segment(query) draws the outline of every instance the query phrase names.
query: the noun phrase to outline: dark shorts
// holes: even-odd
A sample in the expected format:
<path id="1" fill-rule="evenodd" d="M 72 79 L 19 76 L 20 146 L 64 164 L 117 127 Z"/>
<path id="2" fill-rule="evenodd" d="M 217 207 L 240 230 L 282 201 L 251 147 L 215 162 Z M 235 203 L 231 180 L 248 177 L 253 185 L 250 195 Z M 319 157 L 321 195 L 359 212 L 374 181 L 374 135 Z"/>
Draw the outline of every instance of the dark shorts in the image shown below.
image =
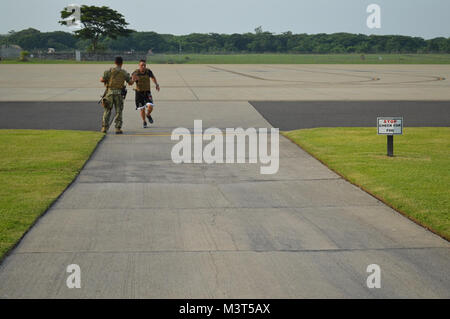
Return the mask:
<path id="1" fill-rule="evenodd" d="M 150 91 L 135 91 L 135 97 L 136 109 L 141 109 L 145 107 L 147 103 L 151 103 L 153 106 L 153 101 L 152 96 Z"/>

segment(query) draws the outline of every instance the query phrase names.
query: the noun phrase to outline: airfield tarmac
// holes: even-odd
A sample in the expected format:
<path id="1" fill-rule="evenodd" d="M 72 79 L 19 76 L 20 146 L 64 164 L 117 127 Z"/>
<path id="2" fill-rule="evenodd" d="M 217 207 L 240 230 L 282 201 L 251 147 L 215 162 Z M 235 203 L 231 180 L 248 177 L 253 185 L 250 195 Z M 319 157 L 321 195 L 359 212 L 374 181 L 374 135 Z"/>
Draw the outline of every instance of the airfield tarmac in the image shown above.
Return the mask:
<path id="1" fill-rule="evenodd" d="M 150 65 L 164 89 L 157 95 L 158 101 L 271 101 L 275 100 L 306 101 L 339 100 L 450 100 L 450 65 L 445 65 Z M 102 92 L 102 86 L 99 79 L 108 65 L 95 65 L 87 64 L 73 65 L 69 64 L 31 65 L 0 65 L 0 101 L 97 101 Z M 125 69 L 131 72 L 138 66 L 125 64 Z"/>
<path id="2" fill-rule="evenodd" d="M 169 137 L 175 127 L 193 128 L 194 119 L 203 119 L 203 128 L 250 127 L 273 127 L 248 101 L 386 101 L 450 101 L 450 66 L 392 65 L 374 66 L 334 65 L 151 65 L 161 85 L 161 92 L 152 92 L 157 105 L 154 112 L 155 124 L 149 129 L 143 129 L 135 110 L 131 90 L 125 105 L 123 136 L 108 134 L 73 184 L 27 234 L 21 242 L 0 265 L 0 298 L 334 298 L 450 298 L 450 243 L 410 221 L 366 193 L 342 179 L 288 140 L 280 136 L 280 169 L 276 175 L 260 175 L 259 164 L 173 164 L 170 154 L 174 142 Z M 85 101 L 94 108 L 103 88 L 98 80 L 107 65 L 0 65 L 0 108 L 12 102 L 61 102 Z M 82 275 L 82 289 L 68 289 L 66 285 L 68 264 L 80 264 Z M 379 264 L 382 271 L 382 289 L 368 289 L 366 267 L 371 264 Z M 87 111 L 77 112 L 76 104 L 67 116 L 86 116 Z"/>

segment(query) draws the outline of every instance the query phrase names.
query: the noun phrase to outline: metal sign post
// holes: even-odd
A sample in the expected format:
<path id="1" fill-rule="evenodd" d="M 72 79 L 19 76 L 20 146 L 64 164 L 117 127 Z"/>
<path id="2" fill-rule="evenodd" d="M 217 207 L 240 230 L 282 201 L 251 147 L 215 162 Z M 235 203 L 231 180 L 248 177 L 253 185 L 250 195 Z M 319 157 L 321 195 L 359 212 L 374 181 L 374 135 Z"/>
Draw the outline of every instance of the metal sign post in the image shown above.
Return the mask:
<path id="1" fill-rule="evenodd" d="M 393 147 L 394 136 L 392 135 L 388 135 L 387 138 L 387 156 L 392 157 L 394 156 L 394 152 Z"/>
<path id="2" fill-rule="evenodd" d="M 394 156 L 394 135 L 403 135 L 403 117 L 377 117 L 377 127 L 379 135 L 387 135 L 387 156 L 392 157 Z"/>

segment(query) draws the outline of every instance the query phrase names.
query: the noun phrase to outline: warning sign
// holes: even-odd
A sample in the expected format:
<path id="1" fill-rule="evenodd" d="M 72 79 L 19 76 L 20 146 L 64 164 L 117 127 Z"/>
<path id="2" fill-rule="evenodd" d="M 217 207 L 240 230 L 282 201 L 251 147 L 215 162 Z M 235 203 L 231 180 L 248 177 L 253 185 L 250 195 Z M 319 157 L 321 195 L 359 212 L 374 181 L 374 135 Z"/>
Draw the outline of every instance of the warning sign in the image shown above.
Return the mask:
<path id="1" fill-rule="evenodd" d="M 377 120 L 378 134 L 383 135 L 401 135 L 403 132 L 403 118 L 401 117 L 378 117 Z"/>

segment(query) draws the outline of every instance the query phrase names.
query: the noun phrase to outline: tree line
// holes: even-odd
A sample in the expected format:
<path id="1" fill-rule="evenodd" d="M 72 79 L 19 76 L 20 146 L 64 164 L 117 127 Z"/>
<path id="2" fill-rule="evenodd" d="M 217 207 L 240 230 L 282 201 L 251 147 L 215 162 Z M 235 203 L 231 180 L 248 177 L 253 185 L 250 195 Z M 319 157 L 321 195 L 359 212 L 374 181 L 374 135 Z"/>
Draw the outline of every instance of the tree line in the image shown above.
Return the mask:
<path id="1" fill-rule="evenodd" d="M 395 35 L 371 35 L 344 33 L 324 34 L 296 34 L 289 32 L 278 34 L 263 31 L 258 27 L 254 33 L 235 34 L 225 34 L 211 33 L 205 34 L 195 33 L 184 35 L 161 34 L 154 32 L 132 32 L 128 35 L 114 39 L 109 37 L 102 38 L 97 45 L 97 51 L 146 51 L 150 50 L 154 53 L 174 53 L 178 52 L 187 53 L 308 53 L 318 54 L 341 53 L 450 53 L 450 38 L 440 37 L 428 40 L 418 37 Z M 89 40 L 79 38 L 68 32 L 59 31 L 51 32 L 41 32 L 35 29 L 31 28 L 16 32 L 11 31 L 6 35 L 0 35 L 0 44 L 16 44 L 28 51 L 45 50 L 53 47 L 56 51 L 83 50 L 89 50 L 90 44 Z"/>

